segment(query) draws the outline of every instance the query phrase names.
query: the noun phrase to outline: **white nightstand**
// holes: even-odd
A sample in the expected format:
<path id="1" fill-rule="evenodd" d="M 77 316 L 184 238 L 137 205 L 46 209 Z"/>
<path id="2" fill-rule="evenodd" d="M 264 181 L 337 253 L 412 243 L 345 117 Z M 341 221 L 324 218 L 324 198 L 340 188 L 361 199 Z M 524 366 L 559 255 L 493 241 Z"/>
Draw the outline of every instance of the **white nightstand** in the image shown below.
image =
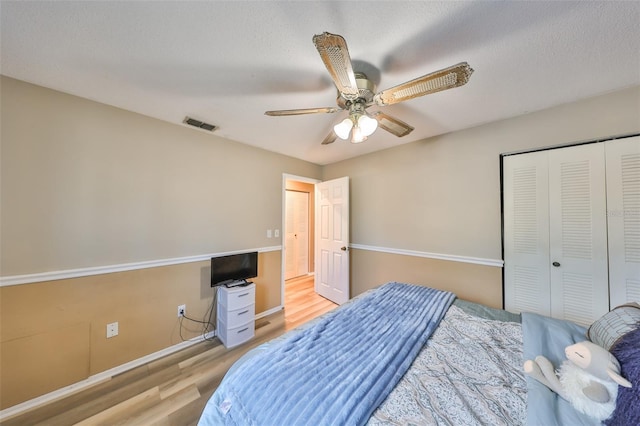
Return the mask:
<path id="1" fill-rule="evenodd" d="M 228 288 L 223 286 L 218 287 L 217 318 L 217 335 L 223 343 L 225 347 L 230 348 L 236 346 L 249 340 L 254 337 L 255 329 L 255 284 L 252 283 L 245 286 L 240 286 Z"/>

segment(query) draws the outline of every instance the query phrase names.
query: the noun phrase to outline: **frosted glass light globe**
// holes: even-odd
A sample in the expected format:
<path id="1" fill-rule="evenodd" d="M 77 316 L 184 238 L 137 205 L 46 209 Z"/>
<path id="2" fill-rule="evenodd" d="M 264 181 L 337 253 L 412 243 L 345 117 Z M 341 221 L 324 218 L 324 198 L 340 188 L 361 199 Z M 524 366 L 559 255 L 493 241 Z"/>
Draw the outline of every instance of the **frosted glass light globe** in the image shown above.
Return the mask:
<path id="1" fill-rule="evenodd" d="M 341 122 L 339 123 L 334 126 L 334 131 L 338 137 L 345 140 L 349 138 L 349 134 L 353 126 L 353 123 L 350 118 L 346 118 Z"/>
<path id="2" fill-rule="evenodd" d="M 376 131 L 378 125 L 378 121 L 366 115 L 362 115 L 358 120 L 358 127 L 361 129 L 362 133 L 365 137 L 370 135 Z"/>

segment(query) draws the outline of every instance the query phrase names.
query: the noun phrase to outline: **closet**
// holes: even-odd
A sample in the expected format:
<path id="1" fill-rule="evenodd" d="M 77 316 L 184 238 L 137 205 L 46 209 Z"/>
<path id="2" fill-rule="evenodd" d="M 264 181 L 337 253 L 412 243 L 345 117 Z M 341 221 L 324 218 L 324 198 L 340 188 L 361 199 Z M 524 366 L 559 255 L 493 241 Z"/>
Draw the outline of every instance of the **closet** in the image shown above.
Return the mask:
<path id="1" fill-rule="evenodd" d="M 514 312 L 530 311 L 587 325 L 614 307 L 626 302 L 640 300 L 640 136 L 528 153 L 503 156 L 503 176 L 505 309 Z"/>

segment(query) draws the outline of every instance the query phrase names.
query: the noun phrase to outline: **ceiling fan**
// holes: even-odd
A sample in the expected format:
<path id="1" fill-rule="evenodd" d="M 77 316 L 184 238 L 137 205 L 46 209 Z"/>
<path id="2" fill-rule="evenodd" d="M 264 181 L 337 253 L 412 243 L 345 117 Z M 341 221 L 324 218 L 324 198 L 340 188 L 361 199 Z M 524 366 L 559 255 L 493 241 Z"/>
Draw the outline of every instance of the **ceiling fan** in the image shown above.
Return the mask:
<path id="1" fill-rule="evenodd" d="M 335 84 L 338 91 L 337 104 L 339 108 L 331 107 L 285 110 L 266 111 L 265 114 L 271 116 L 282 116 L 321 113 L 334 113 L 340 110 L 348 110 L 348 117 L 336 125 L 321 144 L 332 144 L 338 137 L 356 143 L 362 142 L 375 131 L 378 126 L 400 138 L 415 129 L 405 122 L 381 112 L 368 113 L 366 109 L 373 104 L 380 106 L 390 105 L 425 95 L 461 86 L 467 83 L 474 70 L 465 62 L 431 73 L 382 91 L 376 93 L 375 85 L 364 73 L 354 72 L 345 39 L 340 35 L 325 33 L 313 36 L 313 42 Z"/>

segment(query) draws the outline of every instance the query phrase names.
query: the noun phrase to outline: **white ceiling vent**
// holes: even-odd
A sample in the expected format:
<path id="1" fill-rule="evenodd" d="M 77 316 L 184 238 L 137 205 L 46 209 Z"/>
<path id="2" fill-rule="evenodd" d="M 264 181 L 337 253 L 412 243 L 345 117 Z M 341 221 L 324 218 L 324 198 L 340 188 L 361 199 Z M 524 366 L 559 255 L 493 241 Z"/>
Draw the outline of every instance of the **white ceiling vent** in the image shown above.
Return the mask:
<path id="1" fill-rule="evenodd" d="M 212 132 L 217 129 L 217 126 L 204 122 L 197 120 L 187 116 L 182 122 L 191 126 L 195 127 L 208 131 Z"/>

